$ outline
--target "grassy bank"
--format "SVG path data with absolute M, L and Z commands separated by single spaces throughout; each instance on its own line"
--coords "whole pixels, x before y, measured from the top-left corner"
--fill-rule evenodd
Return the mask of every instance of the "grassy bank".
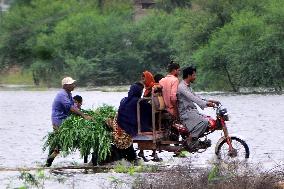
M 205 169 L 193 169 L 190 165 L 182 166 L 178 166 L 159 173 L 152 173 L 146 174 L 136 180 L 133 188 L 138 189 L 157 189 L 161 188 L 166 189 L 235 189 L 284 189 L 284 182 L 283 184 L 284 177 L 284 167 L 282 166 L 276 167 L 268 171 L 261 170 L 260 166 L 254 166 L 235 163 L 225 164 L 216 164 L 209 168 Z
M 82 177 L 89 178 L 84 181 L 91 182 L 94 178 L 94 173 L 101 173 L 101 176 L 96 181 L 98 185 L 101 181 L 107 179 L 108 181 L 104 183 L 104 187 L 97 187 L 100 188 L 121 188 L 144 189 L 230 189 L 284 189 L 284 165 L 278 165 L 270 170 L 265 170 L 259 165 L 254 165 L 243 163 L 232 162 L 225 164 L 225 162 L 213 164 L 207 168 L 197 168 L 189 164 L 170 167 L 153 165 L 144 165 L 134 166 L 129 164 L 129 162 L 121 161 L 105 167 L 93 167 L 96 168 L 86 167 L 89 171 L 86 170 L 82 172 L 75 169 L 70 169 L 73 167 L 44 168 L 27 171 L 21 171 L 19 176 L 13 178 L 9 185 L 5 188 L 16 188 L 12 186 L 23 186 L 17 188 L 47 188 L 52 185 L 56 185 L 63 179 L 61 185 L 66 187 L 71 180 L 73 186 L 82 186 L 80 180 Z M 76 168 L 84 169 L 84 166 L 80 167 L 72 166 Z M 49 171 L 45 169 L 54 169 Z M 59 175 L 55 173 L 61 173 Z
M 32 73 L 28 71 L 19 71 L 17 70 L 12 72 L 1 72 L 0 77 L 0 84 L 17 85 L 33 85 L 33 80 Z
M 0 88 L 7 90 L 23 90 L 21 89 L 30 90 L 46 90 L 48 89 L 46 85 L 46 84 L 39 83 L 41 84 L 39 86 L 35 86 L 33 82 L 33 77 L 31 72 L 29 71 L 21 71 L 21 70 L 17 68 L 12 70 L 6 71 L 2 71 L 0 75 Z M 89 91 L 115 92 L 123 92 L 128 91 L 129 87 L 129 85 L 126 85 L 122 86 L 90 86 L 82 88 Z M 54 87 L 57 88 L 61 86 L 59 86 Z M 79 87 L 83 87 L 84 86 L 77 86 Z M 60 81 L 57 82 L 60 83 Z
M 41 82 L 39 86 L 34 86 L 32 72 L 25 70 L 21 70 L 20 68 L 16 68 L 8 71 L 2 71 L 0 75 L 0 88 L 8 88 L 8 90 L 17 90 L 17 88 L 21 88 L 20 89 L 24 88 L 27 90 L 46 90 L 48 89 L 47 84 Z M 216 95 L 217 94 L 225 94 L 223 93 L 230 94 L 283 94 L 284 90 L 282 89 L 281 91 L 277 91 L 273 88 L 253 87 L 243 87 L 239 89 L 239 92 L 222 91 L 201 91 L 201 93 L 207 93 Z M 129 90 L 130 85 L 112 86 L 80 86 L 80 85 L 77 87 L 82 87 L 86 90 L 91 91 L 114 92 L 125 92 Z M 56 88 L 60 87 L 60 78 L 57 84 L 58 85 L 51 85 L 51 87 L 55 87 Z M 198 88 L 195 88 L 195 91 L 198 92 Z

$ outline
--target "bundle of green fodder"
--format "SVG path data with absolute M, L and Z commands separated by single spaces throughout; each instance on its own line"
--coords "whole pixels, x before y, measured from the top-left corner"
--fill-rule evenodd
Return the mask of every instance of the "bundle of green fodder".
M 73 115 L 69 116 L 61 125 L 58 130 L 50 133 L 45 137 L 46 140 L 42 149 L 45 150 L 48 148 L 53 149 L 59 147 L 61 153 L 65 156 L 79 149 L 81 156 L 90 154 L 92 152 L 96 152 L 98 157 L 98 162 L 105 160 L 110 151 L 112 139 L 111 131 L 106 124 L 106 119 L 115 117 L 116 111 L 114 106 L 104 105 L 94 110 L 83 110 L 84 113 L 93 117 L 93 120 L 84 120 L 81 116 Z

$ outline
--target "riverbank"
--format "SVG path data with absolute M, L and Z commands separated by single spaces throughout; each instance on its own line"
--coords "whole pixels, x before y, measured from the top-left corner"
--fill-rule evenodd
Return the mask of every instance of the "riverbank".
M 240 95 L 259 94 L 275 94 L 279 95 L 284 94 L 284 91 L 274 91 L 274 90 L 270 88 L 266 89 L 258 88 L 245 88 L 247 89 L 240 90 L 240 92 L 219 91 L 200 91 L 195 93 L 206 95 Z M 25 84 L 1 84 L 0 82 L 0 91 L 51 91 L 58 90 L 58 88 L 50 88 L 42 86 L 38 86 Z M 129 89 L 130 85 L 123 85 L 119 86 L 111 86 L 83 87 L 78 87 L 74 90 L 76 91 L 91 91 L 112 92 L 127 92 Z
M 146 174 L 142 177 L 137 179 L 134 188 L 139 189 L 189 189 L 242 189 L 246 188 L 253 189 L 284 189 L 284 166 L 278 166 L 268 171 L 261 170 L 260 164 L 254 166 L 250 165 L 233 162 L 229 164 L 225 164 L 222 162 L 217 163 L 208 168 L 199 169 L 195 169 L 189 165 L 177 166 L 164 172 Z
M 124 161 L 120 161 L 113 165 L 98 167 L 82 166 L 60 167 L 56 168 L 40 169 L 32 171 L 22 171 L 15 175 L 10 177 L 9 183 L 5 179 L 6 188 L 46 188 L 50 187 L 71 188 L 105 188 L 160 189 L 160 188 L 167 189 L 242 189 L 246 188 L 253 189 L 284 189 L 284 165 L 279 165 L 270 170 L 262 170 L 260 164 L 254 165 L 236 162 L 233 161 L 229 163 L 220 162 L 212 164 L 206 168 L 202 167 L 196 167 L 191 164 L 178 165 L 172 166 L 165 166 L 160 164 L 148 166 L 142 165 L 134 166 Z M 87 178 L 88 184 L 83 182 Z
M 0 79 L 0 91 L 6 90 L 10 91 L 15 90 L 40 91 L 53 90 L 61 86 L 54 87 L 56 86 L 48 87 L 44 84 L 39 83 L 41 84 L 38 86 L 34 85 L 33 80 L 32 73 L 29 71 L 23 71 L 18 67 L 13 67 L 13 68 L 9 70 L 6 72 L 1 72 Z M 211 94 L 215 95 L 224 94 L 233 94 L 231 95 L 238 94 L 284 94 L 284 90 L 282 88 L 282 91 L 277 91 L 273 88 L 255 87 L 241 87 L 238 92 L 224 91 L 200 91 L 201 94 Z M 94 86 L 88 85 L 90 86 L 77 86 L 80 88 L 76 88 L 76 90 L 83 91 L 92 91 L 113 92 L 125 92 L 129 90 L 130 85 L 108 86 Z M 195 92 L 199 90 L 195 88 Z
M 28 84 L 23 85 L 15 84 L 0 84 L 0 91 L 51 91 L 58 90 L 58 88 L 50 88 L 42 86 L 26 85 Z M 121 86 L 107 86 L 89 87 L 78 87 L 74 90 L 79 91 L 92 91 L 111 92 L 125 92 L 129 90 L 129 85 L 123 85 Z

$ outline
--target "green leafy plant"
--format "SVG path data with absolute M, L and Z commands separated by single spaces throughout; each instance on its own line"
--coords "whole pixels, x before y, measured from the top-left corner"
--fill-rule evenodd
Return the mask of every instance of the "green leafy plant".
M 45 175 L 44 171 L 43 169 L 39 169 L 35 172 L 37 173 L 32 173 L 25 171 L 21 172 L 19 178 L 21 180 L 22 180 L 24 185 L 18 188 L 25 189 L 34 187 L 39 188 L 44 188 L 45 182 L 45 180 L 49 179 L 49 177 Z
M 86 120 L 81 117 L 76 115 L 72 115 L 63 122 L 59 129 L 55 131 L 48 134 L 45 138 L 46 140 L 42 149 L 45 150 L 48 148 L 53 149 L 59 147 L 61 153 L 65 156 L 79 149 L 81 156 L 90 154 L 92 151 L 97 153 L 98 158 L 98 162 L 104 160 L 110 152 L 112 138 L 110 129 L 107 127 L 106 122 L 107 119 L 115 116 L 116 112 L 115 108 L 112 106 L 104 105 L 94 110 L 84 110 L 84 114 L 85 113 L 92 116 L 93 120 Z
M 183 158 L 188 156 L 189 154 L 189 152 L 185 151 L 181 151 L 181 153 L 177 156 Z
M 214 165 L 210 171 L 208 175 L 208 181 L 209 183 L 212 182 L 218 178 L 219 174 L 219 170 L 218 166 Z
M 134 175 L 134 173 L 153 172 L 157 172 L 158 170 L 158 166 L 152 165 L 144 165 L 140 164 L 135 166 L 134 164 L 128 165 L 126 165 L 122 162 L 118 163 L 114 168 L 114 171 L 117 173 L 127 173 L 132 176 Z

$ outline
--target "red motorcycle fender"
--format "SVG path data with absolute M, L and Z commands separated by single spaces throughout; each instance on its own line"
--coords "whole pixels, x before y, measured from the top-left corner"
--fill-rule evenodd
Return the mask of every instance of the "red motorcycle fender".
M 217 154 L 219 145 L 220 145 L 222 141 L 226 140 L 225 136 L 222 136 L 218 141 L 216 144 L 215 149 L 215 154 Z

